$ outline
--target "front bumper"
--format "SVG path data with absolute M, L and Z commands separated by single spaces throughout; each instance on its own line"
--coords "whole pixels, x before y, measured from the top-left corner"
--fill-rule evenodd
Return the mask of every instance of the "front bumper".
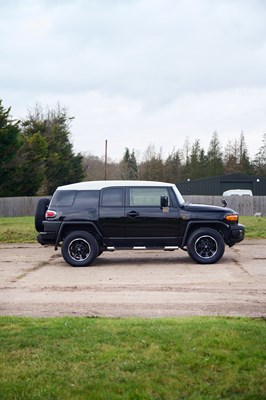
M 232 240 L 232 244 L 230 245 L 241 242 L 244 239 L 245 235 L 245 226 L 241 224 L 239 224 L 235 226 L 231 226 Z

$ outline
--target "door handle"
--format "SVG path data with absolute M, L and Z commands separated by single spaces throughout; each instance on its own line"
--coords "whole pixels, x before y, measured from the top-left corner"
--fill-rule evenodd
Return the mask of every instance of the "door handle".
M 131 211 L 126 214 L 128 217 L 132 217 L 133 218 L 139 216 L 139 212 L 133 211 Z

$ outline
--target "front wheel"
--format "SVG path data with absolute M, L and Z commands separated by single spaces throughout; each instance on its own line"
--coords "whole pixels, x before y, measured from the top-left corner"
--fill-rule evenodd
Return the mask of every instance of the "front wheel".
M 204 264 L 211 264 L 216 262 L 221 259 L 224 253 L 225 246 L 224 241 L 222 236 L 219 232 L 214 229 L 210 228 L 201 228 L 191 233 L 187 243 L 187 249 L 190 256 L 193 260 L 199 263 Z
M 97 241 L 93 235 L 85 231 L 75 231 L 66 236 L 66 237 L 63 241 L 61 250 L 63 258 L 66 262 L 72 266 L 79 267 L 87 266 L 93 263 L 99 252 L 99 247 Z

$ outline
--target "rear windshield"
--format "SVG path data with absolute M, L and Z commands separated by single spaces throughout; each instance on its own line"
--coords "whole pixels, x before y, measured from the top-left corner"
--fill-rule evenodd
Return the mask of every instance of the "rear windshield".
M 53 207 L 69 207 L 73 205 L 76 207 L 87 208 L 95 208 L 98 206 L 99 196 L 99 191 L 94 191 L 90 190 L 86 191 L 64 190 L 57 190 L 54 194 L 52 198 L 50 206 Z

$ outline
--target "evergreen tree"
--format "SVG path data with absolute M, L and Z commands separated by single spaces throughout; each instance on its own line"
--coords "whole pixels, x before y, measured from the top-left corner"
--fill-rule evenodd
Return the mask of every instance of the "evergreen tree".
M 266 177 L 266 131 L 263 136 L 262 143 L 261 147 L 260 147 L 258 152 L 255 157 L 254 162 L 253 161 L 255 171 L 257 175 L 260 175 Z
M 129 149 L 127 147 L 124 154 L 123 159 L 120 166 L 121 170 L 121 179 L 126 180 L 137 180 L 138 178 L 138 167 L 135 155 L 134 150 L 130 153 Z
M 163 180 L 167 182 L 170 182 L 175 183 L 181 180 L 182 180 L 182 168 L 183 170 L 182 161 L 182 155 L 180 151 L 179 150 L 177 151 L 173 151 L 167 158 L 164 164 L 163 175 Z
M 223 154 L 221 149 L 221 145 L 219 140 L 217 132 L 214 132 L 212 137 L 210 143 L 207 154 L 207 159 L 206 166 L 207 176 L 218 176 L 223 174 L 224 173 L 223 160 Z
M 13 196 L 17 194 L 17 190 L 16 185 L 14 180 L 16 173 L 16 156 L 18 150 L 22 144 L 22 139 L 20 130 L 19 125 L 19 121 L 13 120 L 10 115 L 10 107 L 6 109 L 2 106 L 2 101 L 0 98 L 0 194 L 2 197 L 9 196 Z
M 206 162 L 204 149 L 201 148 L 200 141 L 199 139 L 196 139 L 192 146 L 191 151 L 191 152 L 189 159 L 189 178 L 192 179 L 198 179 L 204 176 L 205 167 Z
M 20 148 L 17 153 L 15 164 L 16 168 L 16 173 L 14 179 L 16 186 L 16 193 L 20 196 L 32 196 L 36 195 L 44 180 L 45 176 L 45 162 L 47 155 L 47 143 L 45 139 L 38 133 L 36 133 L 30 137 L 23 137 L 23 144 Z
M 248 153 L 247 145 L 246 144 L 244 134 L 242 130 L 240 137 L 239 144 L 239 168 L 241 173 L 246 174 L 252 174 L 253 172 L 253 170 Z
M 69 119 L 66 109 L 62 109 L 59 105 L 55 110 L 49 110 L 49 108 L 45 114 L 40 106 L 36 106 L 34 112 L 29 114 L 27 118 L 23 123 L 24 129 L 24 136 L 31 137 L 38 132 L 46 141 L 47 145 L 47 156 L 45 162 L 45 179 L 41 191 L 46 194 L 52 194 L 58 185 L 64 185 L 82 180 L 84 176 L 82 162 L 82 156 L 79 152 L 76 156 L 73 151 L 73 147 L 69 140 L 70 136 L 70 126 Z

